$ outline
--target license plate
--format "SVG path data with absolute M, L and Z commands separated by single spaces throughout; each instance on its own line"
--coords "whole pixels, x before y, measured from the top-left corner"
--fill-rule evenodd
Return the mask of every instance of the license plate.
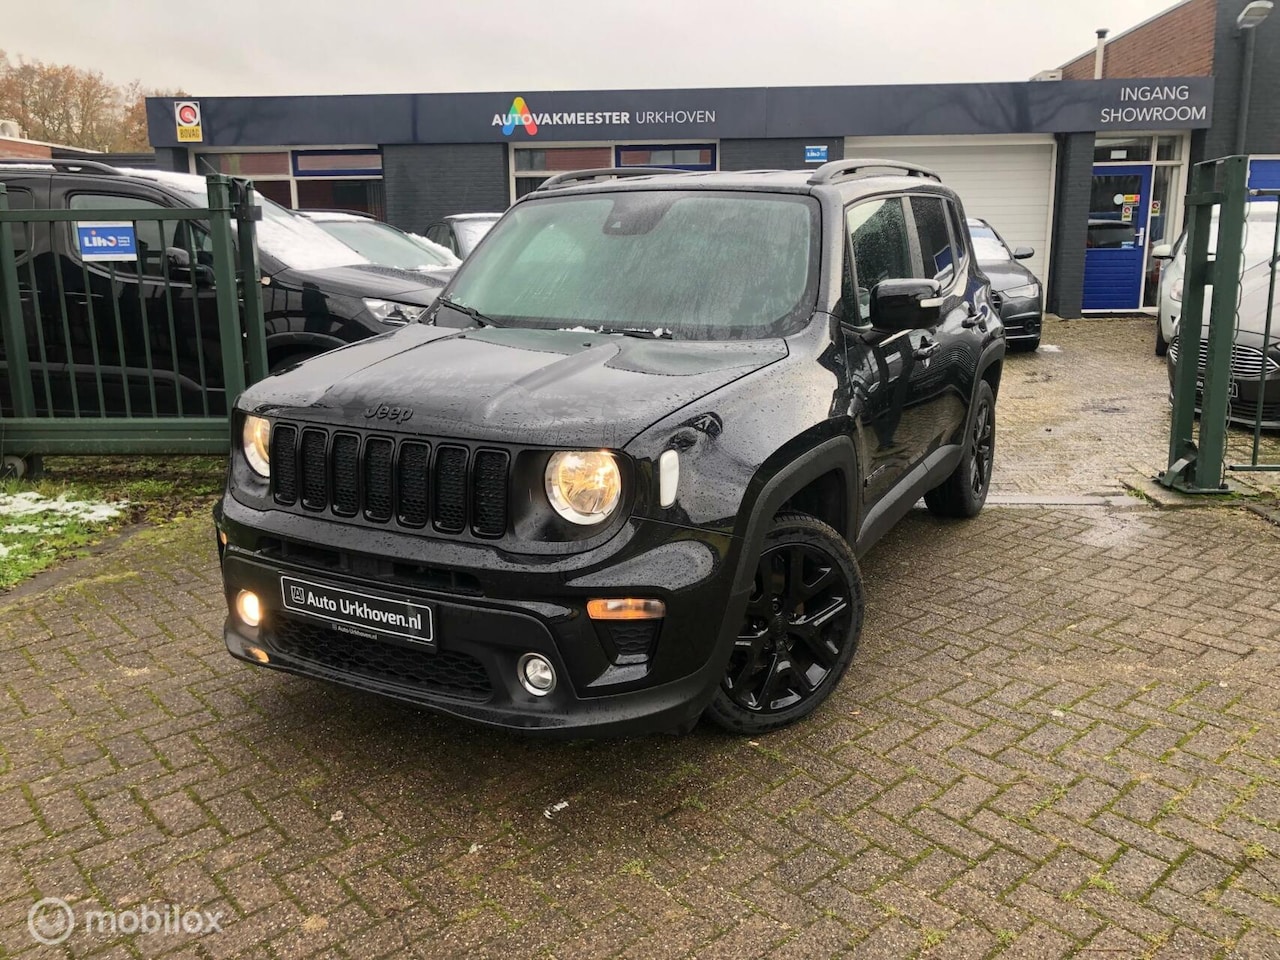
M 1239 394 L 1238 383 L 1233 380 L 1229 382 L 1228 395 L 1230 399 L 1237 399 Z M 1204 386 L 1204 378 L 1198 378 L 1196 383 L 1197 391 L 1203 392 Z
M 281 575 L 282 604 L 289 611 L 324 621 L 339 631 L 366 638 L 395 637 L 435 648 L 432 611 L 429 607 L 403 600 L 341 588 L 294 577 Z

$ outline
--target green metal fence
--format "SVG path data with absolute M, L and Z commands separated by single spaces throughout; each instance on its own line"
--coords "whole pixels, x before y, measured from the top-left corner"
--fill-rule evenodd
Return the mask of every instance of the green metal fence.
M 115 209 L 10 210 L 7 189 L 0 183 L 0 455 L 224 452 L 229 446 L 228 411 L 239 392 L 266 373 L 266 353 L 257 252 L 253 186 L 248 182 L 214 174 L 207 178 L 208 208 L 129 207 L 124 201 Z M 80 256 L 76 228 L 108 223 L 131 224 L 136 242 L 136 260 L 97 262 Z
M 1195 165 L 1186 202 L 1186 232 L 1181 315 L 1176 332 L 1176 362 L 1173 380 L 1173 410 L 1167 469 L 1158 478 L 1165 486 L 1194 494 L 1226 491 L 1226 472 L 1280 471 L 1280 463 L 1262 463 L 1263 426 L 1280 420 L 1280 358 L 1274 321 L 1277 259 L 1280 252 L 1280 223 L 1275 207 L 1280 191 L 1247 189 L 1248 157 L 1234 156 Z M 1232 454 L 1247 446 L 1248 453 L 1238 461 L 1228 456 L 1230 439 Z M 1233 434 L 1231 424 L 1250 434 L 1245 445 L 1239 432 Z

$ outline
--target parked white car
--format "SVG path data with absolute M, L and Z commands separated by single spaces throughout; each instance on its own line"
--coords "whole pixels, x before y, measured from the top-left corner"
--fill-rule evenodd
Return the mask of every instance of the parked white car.
M 1271 260 L 1274 250 L 1277 210 L 1275 201 L 1255 201 L 1248 206 L 1241 278 L 1232 348 L 1229 420 L 1251 427 L 1261 410 L 1261 424 L 1268 429 L 1280 429 L 1280 284 L 1274 292 L 1271 330 L 1266 329 L 1268 295 L 1271 290 Z M 1178 351 L 1178 331 L 1182 308 L 1187 236 L 1186 231 L 1171 248 L 1165 243 L 1154 248 L 1151 256 L 1165 261 L 1160 280 L 1155 352 L 1159 355 L 1166 354 L 1171 390 Z M 1215 255 L 1219 216 L 1215 207 L 1210 228 L 1210 257 Z M 1208 335 L 1212 286 L 1206 286 L 1203 337 Z M 1200 366 L 1203 375 L 1205 358 L 1202 352 Z

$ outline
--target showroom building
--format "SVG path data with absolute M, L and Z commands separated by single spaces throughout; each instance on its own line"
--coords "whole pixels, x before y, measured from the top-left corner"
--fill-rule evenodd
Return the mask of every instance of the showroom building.
M 1241 133 L 1258 182 L 1280 177 L 1280 15 L 1241 32 L 1237 24 L 1245 0 L 1187 0 L 1061 67 L 1028 82 L 947 84 L 256 97 L 151 98 L 148 102 L 149 135 L 161 167 L 198 173 L 220 172 L 251 177 L 263 194 L 289 207 L 359 209 L 419 234 L 447 214 L 501 210 L 556 172 L 594 167 L 663 166 L 686 170 L 801 168 L 849 156 L 889 157 L 930 167 L 962 195 L 968 215 L 987 219 L 1011 245 L 1036 248 L 1028 267 L 1046 284 L 1047 309 L 1068 318 L 1089 310 L 1128 311 L 1154 304 L 1152 246 L 1178 233 L 1190 163 L 1234 152 Z M 1241 83 L 1251 58 L 1252 106 L 1241 109 Z

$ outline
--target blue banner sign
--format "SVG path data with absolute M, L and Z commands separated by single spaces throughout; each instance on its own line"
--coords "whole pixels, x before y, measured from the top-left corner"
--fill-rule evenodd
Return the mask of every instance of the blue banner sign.
M 98 222 L 96 223 L 77 223 L 76 228 L 78 245 L 82 260 L 87 261 L 137 261 L 137 246 L 134 225 L 129 222 Z
M 828 147 L 825 145 L 807 145 L 805 148 L 805 163 L 825 163 L 828 159 Z

